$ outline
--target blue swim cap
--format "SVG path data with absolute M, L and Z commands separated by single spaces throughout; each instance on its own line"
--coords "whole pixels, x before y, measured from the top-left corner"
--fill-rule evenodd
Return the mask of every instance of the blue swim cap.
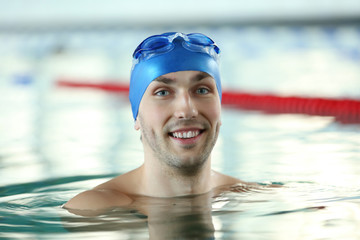
M 131 72 L 129 98 L 131 103 L 134 120 L 136 120 L 140 103 L 143 96 L 149 84 L 155 79 L 167 73 L 182 71 L 199 71 L 207 73 L 215 79 L 218 92 L 221 101 L 221 87 L 219 67 L 218 61 L 220 50 L 212 40 L 203 34 L 197 33 L 187 34 L 172 32 L 159 35 L 154 35 L 144 40 L 135 50 L 133 56 L 133 66 Z

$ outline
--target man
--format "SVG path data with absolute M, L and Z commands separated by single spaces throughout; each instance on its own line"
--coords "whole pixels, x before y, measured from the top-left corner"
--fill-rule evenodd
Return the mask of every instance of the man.
M 138 46 L 133 55 L 133 65 L 131 76 L 129 97 L 131 102 L 135 125 L 135 129 L 141 131 L 141 138 L 144 149 L 144 163 L 139 168 L 119 176 L 88 191 L 81 193 L 66 203 L 64 207 L 68 209 L 89 210 L 99 210 L 119 206 L 130 206 L 138 196 L 165 198 L 192 195 L 208 194 L 216 189 L 240 183 L 246 184 L 238 179 L 224 175 L 211 169 L 211 152 L 216 142 L 221 124 L 221 87 L 218 60 L 220 50 L 212 40 L 204 35 L 198 34 L 166 33 L 147 38 Z

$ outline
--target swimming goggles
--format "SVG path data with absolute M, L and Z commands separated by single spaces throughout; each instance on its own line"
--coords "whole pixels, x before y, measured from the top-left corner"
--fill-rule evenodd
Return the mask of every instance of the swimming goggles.
M 211 56 L 217 61 L 218 61 L 220 50 L 214 41 L 205 35 L 198 33 L 194 33 L 186 34 L 175 32 L 170 32 L 159 35 L 156 35 L 146 38 L 135 50 L 133 54 L 133 65 L 135 65 L 141 61 L 147 60 L 159 54 L 167 53 L 174 49 L 176 40 L 181 37 L 182 46 L 189 51 L 206 53 Z

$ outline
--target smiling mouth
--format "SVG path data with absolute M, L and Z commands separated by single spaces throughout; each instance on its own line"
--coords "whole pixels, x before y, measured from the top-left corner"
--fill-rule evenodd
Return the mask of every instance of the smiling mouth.
M 169 135 L 175 138 L 183 139 L 187 139 L 194 138 L 200 135 L 203 131 L 204 130 L 189 130 L 187 131 L 178 131 L 170 132 Z

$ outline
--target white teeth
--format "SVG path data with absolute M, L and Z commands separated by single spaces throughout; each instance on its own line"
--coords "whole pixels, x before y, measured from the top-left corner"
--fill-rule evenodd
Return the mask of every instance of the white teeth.
M 196 137 L 197 136 L 200 134 L 200 131 L 196 130 L 197 131 L 191 131 L 180 133 L 182 132 L 174 132 L 172 133 L 173 137 L 178 138 L 183 138 L 183 139 Z

